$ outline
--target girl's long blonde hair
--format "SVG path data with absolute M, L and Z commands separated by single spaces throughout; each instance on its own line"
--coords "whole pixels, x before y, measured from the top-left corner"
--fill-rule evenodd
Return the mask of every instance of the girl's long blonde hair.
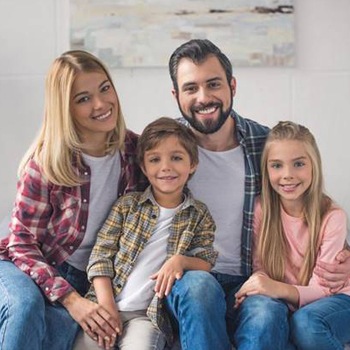
M 43 123 L 38 135 L 24 156 L 19 166 L 19 177 L 23 172 L 27 163 L 32 158 L 37 162 L 47 180 L 55 184 L 65 186 L 73 186 L 81 184 L 83 180 L 77 172 L 74 162 L 78 167 L 82 165 L 81 152 L 82 145 L 70 111 L 71 90 L 76 77 L 79 72 L 104 72 L 111 83 L 118 98 L 111 76 L 104 64 L 95 56 L 85 51 L 77 50 L 73 50 L 64 53 L 53 62 L 46 79 L 44 117 Z M 118 102 L 119 107 L 116 127 L 110 134 L 107 139 L 106 146 L 106 153 L 112 153 L 118 149 L 122 150 L 124 146 L 126 127 L 119 101 Z
M 284 281 L 285 260 L 288 256 L 288 246 L 281 222 L 281 207 L 280 196 L 275 192 L 270 183 L 268 173 L 268 158 L 270 147 L 272 142 L 282 140 L 297 140 L 302 142 L 311 161 L 312 167 L 312 178 L 311 185 L 304 194 L 304 205 L 303 214 L 305 222 L 309 230 L 309 243 L 305 253 L 304 260 L 299 276 L 299 284 L 306 285 L 311 277 L 313 269 L 315 264 L 320 241 L 319 236 L 322 220 L 324 216 L 330 209 L 332 203 L 330 198 L 323 193 L 323 180 L 321 158 L 315 139 L 309 130 L 304 126 L 288 121 L 284 122 L 279 122 L 270 132 L 266 142 L 262 156 L 261 164 L 262 174 L 262 190 L 261 195 L 262 215 L 263 215 L 259 237 L 258 250 L 259 257 L 264 270 L 268 273 L 271 278 L 280 281 Z

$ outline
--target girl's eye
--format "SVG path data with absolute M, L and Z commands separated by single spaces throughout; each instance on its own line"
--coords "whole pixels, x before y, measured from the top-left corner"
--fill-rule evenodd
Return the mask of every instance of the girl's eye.
M 181 161 L 182 159 L 182 157 L 180 156 L 174 156 L 171 158 L 175 161 Z
M 157 163 L 159 160 L 159 158 L 150 158 L 148 161 L 151 163 Z
M 272 163 L 271 166 L 271 168 L 278 169 L 281 167 L 281 164 L 277 163 Z
M 302 167 L 306 164 L 304 162 L 300 161 L 296 162 L 295 163 L 295 167 Z

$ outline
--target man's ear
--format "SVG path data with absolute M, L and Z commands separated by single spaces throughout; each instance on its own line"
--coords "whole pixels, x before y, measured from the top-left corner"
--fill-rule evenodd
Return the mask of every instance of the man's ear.
M 232 76 L 230 83 L 230 87 L 232 92 L 232 96 L 234 97 L 236 92 L 236 81 L 235 77 Z
M 178 92 L 173 88 L 171 91 L 172 94 L 175 99 L 177 99 L 178 95 Z

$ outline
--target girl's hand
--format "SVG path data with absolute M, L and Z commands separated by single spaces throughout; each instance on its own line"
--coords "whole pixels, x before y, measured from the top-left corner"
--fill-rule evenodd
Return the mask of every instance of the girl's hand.
M 280 297 L 278 292 L 279 288 L 279 282 L 275 281 L 267 276 L 260 273 L 256 273 L 251 276 L 242 286 L 239 291 L 235 295 L 236 299 L 235 308 L 239 307 L 244 300 L 247 296 L 260 294 L 274 298 L 278 298 Z
M 156 282 L 154 290 L 159 298 L 163 298 L 163 297 L 168 295 L 170 292 L 175 280 L 178 280 L 182 278 L 184 269 L 183 266 L 183 256 L 179 255 L 175 255 L 165 262 L 159 271 L 149 277 L 152 279 L 157 281 Z
M 113 338 L 115 340 L 120 330 L 120 320 L 116 319 L 115 315 L 111 315 L 104 307 L 87 299 L 80 296 L 77 292 L 73 291 L 59 300 L 68 311 L 72 317 L 92 339 L 98 342 L 100 338 L 109 341 Z

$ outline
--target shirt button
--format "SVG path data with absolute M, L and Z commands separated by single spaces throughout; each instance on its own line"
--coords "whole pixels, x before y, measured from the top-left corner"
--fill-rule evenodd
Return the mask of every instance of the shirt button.
M 55 266 L 56 264 L 56 262 L 54 261 L 52 261 L 52 265 Z
M 45 287 L 45 291 L 49 291 L 49 287 Z
M 84 175 L 87 176 L 88 174 L 88 172 L 84 172 Z
M 87 201 L 87 199 L 84 198 L 83 201 L 85 204 Z
M 152 219 L 156 219 L 157 218 L 156 214 L 152 214 L 151 217 Z
M 72 250 L 75 248 L 73 246 L 69 246 L 69 249 Z
M 83 230 L 85 230 L 85 225 L 82 225 L 81 228 Z
M 122 287 L 121 284 L 117 284 L 117 288 L 121 288 Z

